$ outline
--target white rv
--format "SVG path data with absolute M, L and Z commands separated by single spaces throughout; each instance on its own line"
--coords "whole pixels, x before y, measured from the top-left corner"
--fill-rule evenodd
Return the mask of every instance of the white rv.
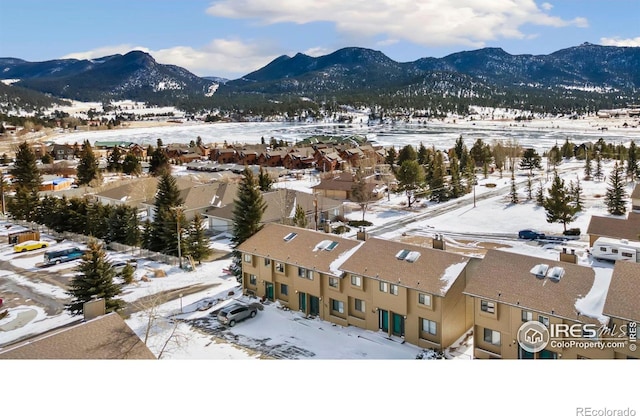
M 640 263 L 640 242 L 630 241 L 623 239 L 618 239 L 603 237 L 599 237 L 594 243 L 590 253 L 595 259 L 615 261 L 619 260 Z

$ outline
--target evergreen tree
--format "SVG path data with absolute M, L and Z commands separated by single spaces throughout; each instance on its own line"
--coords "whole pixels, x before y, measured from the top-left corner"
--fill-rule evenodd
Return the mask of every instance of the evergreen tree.
M 307 228 L 308 226 L 308 222 L 304 208 L 299 204 L 297 204 L 293 220 L 293 225 L 300 228 Z M 364 219 L 364 215 L 363 213 L 363 217 Z
M 591 160 L 588 152 L 587 151 L 585 155 L 584 178 L 585 180 L 589 180 L 591 179 L 592 169 L 591 164 Z
M 373 198 L 372 191 L 367 181 L 363 170 L 359 166 L 355 174 L 354 180 L 351 191 L 351 199 L 359 205 L 362 211 L 362 221 L 364 221 L 366 212 L 368 205 Z
M 493 147 L 492 152 L 495 165 L 500 174 L 500 178 L 502 179 L 503 171 L 505 165 L 507 150 L 504 145 L 500 142 L 496 142 Z
M 417 153 L 417 160 L 419 164 L 424 165 L 428 163 L 428 151 L 426 147 L 424 146 L 422 142 L 420 142 Z
M 400 151 L 398 155 L 398 162 L 397 160 L 398 165 L 402 165 L 403 162 L 409 160 L 413 160 L 417 161 L 417 153 L 415 149 L 412 145 L 405 145 Z
M 234 250 L 234 261 L 233 270 L 237 278 L 241 278 L 240 253 L 235 249 L 241 244 L 260 230 L 263 226 L 261 223 L 264 212 L 266 208 L 266 203 L 263 198 L 256 180 L 251 170 L 245 167 L 242 179 L 239 186 L 237 196 L 234 201 L 233 216 L 234 217 L 232 242 Z
M 584 206 L 583 198 L 583 194 L 582 193 L 583 189 L 581 186 L 579 178 L 576 179 L 576 184 L 573 188 L 573 194 L 576 212 L 581 212 Z
M 433 173 L 429 185 L 431 197 L 431 200 L 438 202 L 443 202 L 447 200 L 448 194 L 447 190 L 445 186 L 445 182 L 444 178 L 446 174 L 444 164 L 443 155 L 441 151 L 437 151 L 434 156 L 433 161 Z
M 574 156 L 574 144 L 570 142 L 568 138 L 567 138 L 561 149 L 562 158 L 569 159 Z
M 451 175 L 449 183 L 449 194 L 451 198 L 457 198 L 463 195 L 464 193 L 460 175 L 460 171 L 459 162 L 454 151 L 454 153 L 450 161 L 450 165 Z
M 74 315 L 80 315 L 83 311 L 83 305 L 87 302 L 92 300 L 101 298 L 105 300 L 106 308 L 107 313 L 119 310 L 123 308 L 124 302 L 116 297 L 121 293 L 120 287 L 112 281 L 115 276 L 115 272 L 112 266 L 107 259 L 106 254 L 101 245 L 95 239 L 91 239 L 87 244 L 88 249 L 77 268 L 77 274 L 71 279 L 69 291 L 67 293 L 74 299 L 65 307 Z
M 529 172 L 531 175 L 534 168 L 541 169 L 541 158 L 534 148 L 529 148 L 524 151 L 522 158 L 520 162 L 520 168 L 529 170 Z
M 462 135 L 460 135 L 458 139 L 457 138 L 455 144 L 454 149 L 455 153 L 458 160 L 462 160 L 463 156 L 463 152 L 465 152 L 465 147 L 464 141 Z
M 141 165 L 139 161 L 134 154 L 128 153 L 125 157 L 122 163 L 121 168 L 123 173 L 127 175 L 133 175 L 138 176 L 142 173 L 142 169 Z
M 554 166 L 554 171 L 557 166 L 562 160 L 562 154 L 560 148 L 556 145 L 554 145 L 547 155 L 548 159 L 548 165 Z
M 83 147 L 80 153 L 80 160 L 77 167 L 77 173 L 78 183 L 81 185 L 87 185 L 99 177 L 98 162 L 92 148 L 88 140 L 85 140 Z
M 607 189 L 605 196 L 605 202 L 608 212 L 613 215 L 622 215 L 626 213 L 626 200 L 627 194 L 625 190 L 625 185 L 623 181 L 623 168 L 616 162 L 609 178 L 609 186 Z
M 533 187 L 532 178 L 530 174 L 527 177 L 526 190 L 527 196 L 527 200 L 531 200 L 533 197 Z
M 15 195 L 8 200 L 7 208 L 13 218 L 28 221 L 34 220 L 39 202 L 39 189 L 41 182 L 41 175 L 36 163 L 36 157 L 30 146 L 24 141 L 17 149 L 14 165 L 10 172 L 13 178 L 13 183 Z
M 547 222 L 552 223 L 562 223 L 565 231 L 568 223 L 574 221 L 576 215 L 576 211 L 573 202 L 575 197 L 569 193 L 565 186 L 565 182 L 555 172 L 553 182 L 550 190 L 549 191 L 549 197 L 545 198 L 544 207 L 546 211 Z
M 124 267 L 121 273 L 121 276 L 125 284 L 129 284 L 133 283 L 134 279 L 134 274 L 135 270 L 131 264 L 127 263 Z
M 627 177 L 631 178 L 632 180 L 640 176 L 639 174 L 638 157 L 638 149 L 634 141 L 631 141 L 628 152 L 627 161 Z
M 170 172 L 171 169 L 169 161 L 164 149 L 158 146 L 152 153 L 151 160 L 149 166 L 149 173 L 155 176 L 159 176 L 166 172 Z
M 137 208 L 126 205 L 117 205 L 110 213 L 108 223 L 108 236 L 106 240 L 115 242 L 131 246 L 137 246 L 140 242 L 141 235 L 137 213 Z
M 475 173 L 475 164 L 472 158 L 468 154 L 466 158 L 466 163 L 464 167 L 463 175 L 465 179 L 466 189 L 466 193 L 470 192 L 473 186 L 477 183 L 477 179 Z M 462 167 L 462 162 L 461 165 Z
M 259 171 L 258 180 L 258 184 L 260 188 L 261 192 L 266 192 L 270 191 L 272 187 L 273 181 L 269 174 L 264 170 L 262 166 L 261 166 Z
M 107 165 L 107 170 L 110 172 L 120 172 L 122 169 L 122 161 L 121 163 L 122 153 L 117 145 L 115 146 L 108 158 Z
M 484 143 L 481 139 L 477 139 L 472 147 L 469 152 L 475 163 L 477 167 L 480 167 L 491 162 L 491 150 L 489 145 Z
M 212 251 L 209 245 L 209 240 L 206 236 L 202 218 L 200 214 L 196 214 L 191 222 L 189 227 L 187 240 L 188 254 L 192 256 L 193 260 L 198 262 L 200 265 L 202 260 L 207 258 L 211 253 Z
M 597 179 L 595 180 L 599 180 L 603 179 L 604 175 L 602 165 L 602 158 L 600 152 L 596 153 L 596 163 L 594 177 Z
M 538 189 L 536 193 L 536 204 L 539 206 L 543 206 L 544 204 L 544 189 L 542 183 L 542 181 L 539 181 L 539 185 Z
M 395 169 L 396 161 L 397 157 L 397 153 L 394 147 L 390 147 L 387 151 L 385 158 L 385 163 L 389 165 L 393 172 Z
M 168 170 L 163 170 L 158 182 L 157 191 L 154 204 L 154 217 L 152 225 L 152 231 L 149 249 L 171 255 L 178 255 L 178 231 L 182 236 L 182 231 L 186 225 L 186 221 L 181 206 L 183 202 L 176 184 L 176 179 L 170 174 Z M 181 251 L 185 241 L 181 238 Z
M 511 177 L 510 197 L 510 201 L 512 204 L 516 204 L 519 202 L 516 184 L 514 172 L 512 172 Z
M 40 159 L 43 164 L 52 164 L 53 162 L 53 158 L 50 153 L 45 153 Z
M 424 168 L 415 160 L 406 160 L 398 169 L 396 176 L 398 182 L 398 189 L 406 194 L 409 209 L 416 198 L 415 192 L 420 188 L 421 188 L 424 182 Z

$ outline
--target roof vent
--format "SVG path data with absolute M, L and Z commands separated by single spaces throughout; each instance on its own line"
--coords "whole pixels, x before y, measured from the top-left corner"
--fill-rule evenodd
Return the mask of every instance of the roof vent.
M 319 243 L 316 246 L 314 250 L 319 250 L 332 251 L 339 243 L 335 241 L 329 240 L 324 240 Z
M 549 267 L 547 264 L 539 264 L 535 266 L 530 270 L 530 273 L 534 274 L 537 278 L 542 279 L 544 278 L 546 274 Z
M 415 262 L 420 256 L 420 253 L 416 251 L 412 251 L 405 249 L 403 249 L 396 254 L 396 258 L 399 260 L 405 260 L 411 263 Z
M 561 279 L 564 274 L 564 268 L 557 266 L 555 267 L 554 267 L 547 273 L 547 277 L 551 280 L 557 282 Z
M 404 260 L 406 257 L 410 252 L 410 250 L 403 249 L 396 254 L 396 258 L 400 260 Z

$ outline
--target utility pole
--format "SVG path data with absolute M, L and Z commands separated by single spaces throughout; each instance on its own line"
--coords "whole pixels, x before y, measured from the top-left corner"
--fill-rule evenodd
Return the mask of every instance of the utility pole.
M 181 249 L 181 239 L 180 220 L 180 216 L 183 212 L 184 207 L 182 205 L 178 206 L 169 208 L 174 212 L 176 217 L 177 239 L 177 244 L 178 244 L 177 248 L 179 261 L 179 266 L 181 270 L 183 266 L 182 262 Z

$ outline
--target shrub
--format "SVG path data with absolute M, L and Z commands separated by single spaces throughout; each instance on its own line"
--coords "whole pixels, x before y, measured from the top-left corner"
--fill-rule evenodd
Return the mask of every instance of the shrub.
M 370 222 L 365 220 L 366 221 L 358 220 L 352 220 L 348 222 L 348 225 L 352 227 L 364 227 L 374 225 Z

